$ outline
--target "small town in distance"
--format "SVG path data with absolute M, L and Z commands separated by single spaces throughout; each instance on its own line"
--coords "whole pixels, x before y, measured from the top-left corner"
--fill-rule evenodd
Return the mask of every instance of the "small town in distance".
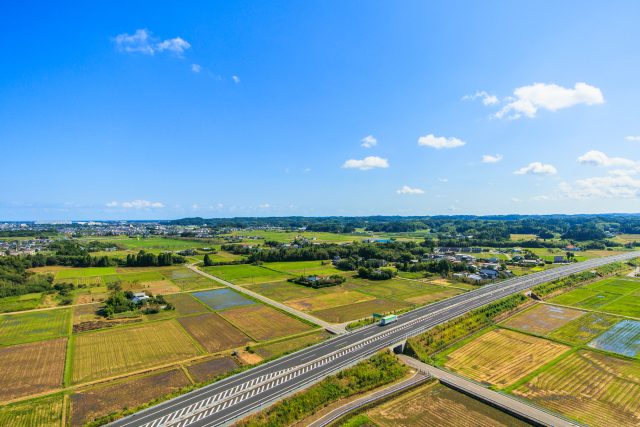
M 640 84 L 640 2 L 617 0 L 602 2 L 535 0 L 449 1 L 273 0 L 54 2 L 26 0 L 0 2 L 0 337 L 0 427 L 640 427 Z

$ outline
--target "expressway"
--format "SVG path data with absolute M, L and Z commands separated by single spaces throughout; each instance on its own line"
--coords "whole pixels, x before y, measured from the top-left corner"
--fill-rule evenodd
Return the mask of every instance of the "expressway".
M 184 427 L 208 427 L 228 425 L 251 413 L 255 412 L 324 378 L 364 359 L 384 348 L 392 346 L 451 319 L 496 300 L 546 282 L 575 273 L 592 269 L 610 263 L 640 257 L 640 252 L 629 252 L 621 254 L 589 260 L 502 281 L 419 308 L 400 316 L 398 322 L 384 327 L 373 325 L 348 334 L 341 335 L 270 362 L 258 366 L 111 423 L 115 427 L 157 427 L 161 426 Z

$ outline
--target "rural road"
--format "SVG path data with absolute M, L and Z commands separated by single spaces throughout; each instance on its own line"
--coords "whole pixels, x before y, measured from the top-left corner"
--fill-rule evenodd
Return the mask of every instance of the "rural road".
M 628 274 L 628 277 L 633 277 L 631 278 L 640 277 L 640 267 L 636 267 L 633 271 Z
M 259 300 L 276 307 L 293 315 L 306 320 L 314 324 L 319 325 L 330 332 L 337 334 L 341 334 L 346 332 L 344 326 L 336 325 L 329 323 L 303 312 L 276 301 L 257 293 L 207 273 L 199 269 L 193 265 L 187 265 L 187 267 L 198 274 L 218 282 L 226 286 L 235 290 L 240 293 L 248 295 L 255 299 Z
M 475 397 L 482 401 L 498 407 L 507 412 L 522 418 L 537 425 L 559 427 L 574 427 L 580 424 L 570 422 L 552 413 L 530 405 L 524 402 L 514 398 L 489 389 L 459 376 L 451 373 L 423 363 L 413 358 L 404 355 L 400 355 L 401 360 L 406 364 L 439 380 L 446 385 Z
M 608 257 L 593 259 L 498 282 L 422 307 L 399 316 L 398 322 L 382 327 L 374 325 L 334 337 L 326 341 L 250 369 L 111 423 L 112 427 L 156 427 L 165 426 L 184 427 L 188 426 L 199 427 L 222 426 L 229 425 L 248 415 L 264 408 L 374 354 L 379 350 L 396 345 L 411 336 L 417 335 L 435 326 L 496 300 L 546 282 L 575 273 L 593 269 L 609 263 L 640 257 L 640 252 L 629 252 Z

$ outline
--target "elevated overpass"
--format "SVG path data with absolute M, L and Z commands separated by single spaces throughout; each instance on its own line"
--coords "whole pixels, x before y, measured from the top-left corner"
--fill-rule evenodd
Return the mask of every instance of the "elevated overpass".
M 208 427 L 229 425 L 243 417 L 270 405 L 374 354 L 385 347 L 389 347 L 474 309 L 494 301 L 537 285 L 576 273 L 593 269 L 609 263 L 640 257 L 640 252 L 628 252 L 612 256 L 585 261 L 495 283 L 409 312 L 399 317 L 398 322 L 384 327 L 373 325 L 348 334 L 337 336 L 324 342 L 261 365 L 111 423 L 112 427 L 158 427 L 162 426 L 183 427 Z

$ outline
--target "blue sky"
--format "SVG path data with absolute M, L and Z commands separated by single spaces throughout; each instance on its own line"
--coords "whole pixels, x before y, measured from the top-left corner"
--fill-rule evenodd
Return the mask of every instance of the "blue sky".
M 55 219 L 127 219 L 261 215 L 463 214 L 640 212 L 639 38 L 640 3 L 635 2 L 383 1 L 156 2 L 110 1 L 50 3 L 25 1 L 0 4 L 0 149 L 0 220 Z

